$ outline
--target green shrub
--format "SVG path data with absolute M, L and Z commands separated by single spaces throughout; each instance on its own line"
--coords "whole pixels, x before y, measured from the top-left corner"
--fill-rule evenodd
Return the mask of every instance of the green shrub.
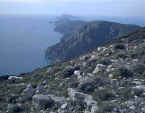
M 116 44 L 114 47 L 114 49 L 126 49 L 125 45 L 123 44 Z
M 139 48 L 135 49 L 133 53 L 131 55 L 132 59 L 133 58 L 141 57 L 145 55 L 145 49 L 143 48 Z
M 127 59 L 125 58 L 129 57 L 124 53 L 118 53 L 117 56 L 117 58 Z
M 96 91 L 94 94 L 94 98 L 99 101 L 105 101 L 114 99 L 115 97 L 114 93 L 110 90 L 108 89 L 101 89 L 103 90 Z
M 98 61 L 99 64 L 107 65 L 110 65 L 112 62 L 109 60 L 111 59 L 105 58 Z
M 106 103 L 104 104 L 100 107 L 101 109 L 100 108 L 100 113 L 109 113 L 113 111 L 113 109 L 117 106 L 114 104 L 110 103 Z
M 145 48 L 137 48 L 136 51 L 137 54 L 141 56 L 144 55 L 145 55 Z
M 133 67 L 133 72 L 140 74 L 143 74 L 145 71 L 145 65 L 143 64 L 138 64 L 134 66 Z
M 121 98 L 122 96 L 124 100 L 127 100 L 134 97 L 134 95 L 132 93 L 132 89 L 130 88 L 125 87 L 125 88 L 120 89 L 119 94 Z
M 118 75 L 122 77 L 123 79 L 124 77 L 127 78 L 134 76 L 133 75 L 132 71 L 128 69 L 125 67 L 121 67 L 120 69 L 119 67 L 118 74 Z
M 132 53 L 131 55 L 131 59 L 132 58 L 134 59 L 138 57 L 138 54 L 136 53 Z

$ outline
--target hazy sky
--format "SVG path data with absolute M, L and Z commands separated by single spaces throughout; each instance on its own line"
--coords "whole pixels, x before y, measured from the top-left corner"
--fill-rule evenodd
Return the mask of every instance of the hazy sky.
M 86 16 L 117 16 L 126 17 L 131 16 L 144 17 L 145 19 L 145 0 L 0 0 L 0 14 L 31 14 L 47 14 L 51 15 L 68 14 Z

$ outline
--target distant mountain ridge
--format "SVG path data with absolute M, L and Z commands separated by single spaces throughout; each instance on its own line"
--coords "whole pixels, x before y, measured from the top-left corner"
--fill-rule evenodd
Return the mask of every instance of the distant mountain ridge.
M 87 23 L 88 22 L 79 22 L 82 24 L 75 24 L 80 21 L 74 21 L 70 23 L 72 24 L 67 24 L 67 27 L 72 26 L 74 27 L 69 27 L 72 29 L 67 29 L 65 34 L 65 30 L 63 31 L 61 30 L 65 29 L 65 25 L 63 25 L 63 22 L 56 27 L 56 30 L 62 32 L 63 32 L 64 35 L 61 41 L 55 45 L 47 48 L 46 55 L 49 59 L 51 59 L 55 62 L 57 62 L 67 60 L 75 57 L 85 53 L 94 49 L 98 46 L 102 44 L 107 41 L 111 40 L 129 33 L 141 28 L 140 26 L 134 25 L 122 24 L 114 22 L 100 21 L 95 21 Z

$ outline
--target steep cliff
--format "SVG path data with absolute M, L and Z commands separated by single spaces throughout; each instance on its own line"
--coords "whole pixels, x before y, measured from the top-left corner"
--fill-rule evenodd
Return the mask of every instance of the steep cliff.
M 46 54 L 46 55 L 48 58 L 53 60 L 54 62 L 67 60 L 75 57 L 85 53 L 96 48 L 98 46 L 102 44 L 107 41 L 114 39 L 118 37 L 134 31 L 141 27 L 134 25 L 129 25 L 121 24 L 113 22 L 100 21 L 96 21 L 85 24 L 87 25 L 78 24 L 79 22 L 73 21 L 75 22 L 70 22 L 74 24 L 67 24 L 67 27 L 62 25 L 58 25 L 60 26 L 65 29 L 64 30 L 67 28 L 66 34 L 64 36 L 60 42 L 55 45 L 48 47 Z M 68 29 L 68 26 L 76 26 L 77 23 L 77 27 L 73 27 L 72 29 Z M 61 31 L 60 27 L 58 30 L 59 30 L 64 33 L 64 31 Z M 82 26 L 80 28 L 78 26 Z M 74 29 L 76 28 L 77 30 Z M 78 27 L 79 29 L 77 29 Z

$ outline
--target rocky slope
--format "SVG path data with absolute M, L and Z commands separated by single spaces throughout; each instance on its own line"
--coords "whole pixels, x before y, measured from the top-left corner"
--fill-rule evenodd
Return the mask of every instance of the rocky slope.
M 65 34 L 60 42 L 55 45 L 48 48 L 46 53 L 46 57 L 47 55 L 48 59 L 52 59 L 55 62 L 67 60 L 75 57 L 85 53 L 96 48 L 96 46 L 100 45 L 106 41 L 111 40 L 120 36 L 122 36 L 130 32 L 132 32 L 139 28 L 139 26 L 131 25 L 126 25 L 113 22 L 100 21 L 96 21 L 88 23 L 87 22 L 84 26 L 85 22 L 77 21 L 71 21 L 69 22 L 65 21 L 63 22 L 62 22 L 56 26 L 56 30 L 62 33 L 66 33 Z M 76 28 L 76 31 L 73 30 L 75 30 Z M 73 34 L 72 32 L 73 31 Z
M 64 113 L 145 113 L 145 49 L 145 28 L 144 28 L 123 37 L 108 42 L 102 46 L 97 47 L 95 50 L 86 54 L 82 55 L 75 59 L 41 69 L 38 69 L 30 73 L 26 73 L 18 76 L 2 77 L 0 79 L 0 113 Z

